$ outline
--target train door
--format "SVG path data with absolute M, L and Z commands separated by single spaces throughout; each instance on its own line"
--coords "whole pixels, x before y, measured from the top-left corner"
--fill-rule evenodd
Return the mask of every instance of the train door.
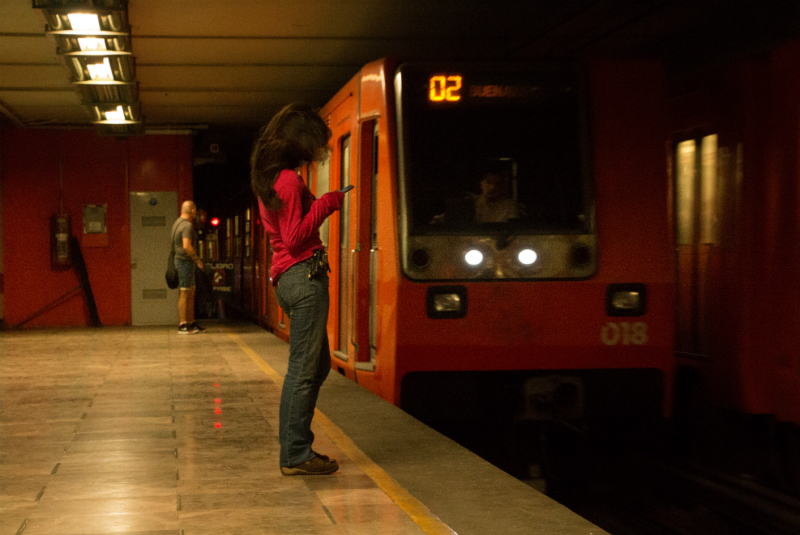
M 353 321 L 355 325 L 353 336 L 356 370 L 374 371 L 376 355 L 377 301 L 377 257 L 378 253 L 377 230 L 377 207 L 376 203 L 377 183 L 377 149 L 378 124 L 376 119 L 362 122 L 359 129 L 359 168 L 358 191 L 354 191 L 354 199 L 357 203 L 357 242 L 355 248 L 355 280 Z
M 350 242 L 350 194 L 346 194 L 339 215 L 339 226 L 338 297 L 338 333 L 336 346 L 334 350 L 334 355 L 344 361 L 348 361 L 349 357 L 350 321 L 350 282 L 351 278 L 350 261 L 351 255 L 349 250 Z M 351 136 L 347 135 L 340 140 L 340 166 L 341 188 L 350 185 Z
M 340 250 L 339 261 L 338 343 L 334 354 L 346 362 L 352 358 L 356 370 L 375 370 L 376 324 L 377 238 L 376 226 L 375 197 L 377 174 L 377 160 L 375 152 L 377 145 L 377 120 L 368 120 L 359 125 L 356 155 L 352 153 L 351 137 L 343 138 L 341 148 L 341 188 L 350 184 L 349 171 L 352 157 L 357 157 L 358 171 L 354 190 L 346 196 L 340 215 L 339 246 Z
M 675 219 L 676 258 L 678 284 L 676 348 L 680 356 L 704 360 L 709 358 L 714 306 L 718 296 L 720 252 L 720 223 L 723 182 L 720 178 L 720 161 L 716 135 L 707 135 L 683 140 L 677 144 L 675 158 Z

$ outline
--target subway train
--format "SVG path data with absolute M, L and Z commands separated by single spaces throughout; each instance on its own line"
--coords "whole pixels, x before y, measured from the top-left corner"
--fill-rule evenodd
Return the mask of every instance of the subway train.
M 321 111 L 334 133 L 330 159 L 302 171 L 317 194 L 353 183 L 347 206 L 322 229 L 332 260 L 329 337 L 334 348 L 334 368 L 389 401 L 419 413 L 427 407 L 431 414 L 491 413 L 501 407 L 526 418 L 582 418 L 591 413 L 658 405 L 662 414 L 692 419 L 699 432 L 724 411 L 740 429 L 725 440 L 769 440 L 771 449 L 800 451 L 800 158 L 796 152 L 800 142 L 800 40 L 769 50 L 724 60 L 677 65 L 651 61 L 594 61 L 581 68 L 415 64 L 384 60 L 366 65 Z M 271 255 L 252 200 L 242 202 L 221 234 L 247 243 L 232 260 L 236 282 L 230 298 L 251 318 L 285 339 L 289 323 L 277 306 L 267 275 Z M 480 194 L 480 171 L 500 167 L 508 196 L 520 203 L 522 217 L 503 223 L 469 223 L 465 204 Z M 470 266 L 466 254 L 480 253 L 482 262 Z
M 667 416 L 689 450 L 728 443 L 744 449 L 735 469 L 780 488 L 800 488 L 800 188 L 800 102 L 800 41 L 770 51 L 724 61 L 678 66 L 639 60 L 589 62 L 581 67 L 404 63 L 385 59 L 365 66 L 321 111 L 334 133 L 330 159 L 302 170 L 316 194 L 353 184 L 347 205 L 322 228 L 332 265 L 329 333 L 335 370 L 430 424 L 458 421 L 566 422 L 575 429 L 592 420 L 603 429 L 612 417 L 625 424 L 655 415 Z M 227 246 L 232 290 L 227 300 L 265 328 L 288 340 L 288 320 L 277 306 L 268 276 L 270 252 L 252 197 L 224 218 L 219 243 L 245 243 Z M 475 222 L 475 200 L 482 193 L 481 172 L 498 169 L 506 196 L 517 203 L 517 217 L 505 222 Z
M 333 133 L 328 158 L 301 170 L 315 195 L 353 184 L 341 211 L 331 216 L 320 231 L 329 253 L 331 305 L 328 328 L 334 370 L 425 421 L 509 417 L 534 422 L 556 420 L 578 423 L 614 416 L 656 418 L 669 412 L 675 362 L 674 351 L 676 282 L 663 148 L 667 131 L 663 68 L 651 62 L 599 63 L 587 66 L 402 62 L 386 58 L 364 66 L 320 111 Z M 276 335 L 288 340 L 289 320 L 278 306 L 268 274 L 271 254 L 253 197 L 221 223 L 215 250 L 232 259 L 230 302 Z

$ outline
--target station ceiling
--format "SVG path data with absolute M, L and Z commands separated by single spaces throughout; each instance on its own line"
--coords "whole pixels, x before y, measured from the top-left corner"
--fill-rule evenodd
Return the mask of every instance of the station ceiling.
M 364 63 L 387 56 L 420 59 L 547 60 L 608 56 L 661 58 L 674 68 L 724 61 L 741 54 L 757 54 L 784 41 L 800 36 L 800 0 L 249 0 L 132 0 L 127 4 L 139 100 L 146 130 L 258 127 L 286 103 L 303 100 L 321 107 Z M 29 0 L 0 0 L 0 123 L 28 127 L 91 127 L 91 119 L 57 54 L 54 38 L 45 34 L 44 22 Z

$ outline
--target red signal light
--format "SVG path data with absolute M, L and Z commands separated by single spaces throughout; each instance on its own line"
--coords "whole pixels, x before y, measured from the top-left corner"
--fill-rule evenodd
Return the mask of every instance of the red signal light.
M 215 227 L 219 225 L 220 223 L 220 219 L 215 217 L 210 220 L 210 224 Z

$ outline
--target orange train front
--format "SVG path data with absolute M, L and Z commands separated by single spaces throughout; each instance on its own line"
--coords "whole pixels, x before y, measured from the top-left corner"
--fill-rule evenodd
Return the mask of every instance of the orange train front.
M 385 59 L 367 65 L 320 111 L 333 132 L 330 159 L 304 171 L 316 195 L 352 184 L 345 206 L 322 229 L 332 265 L 329 331 L 335 369 L 385 399 L 429 420 L 493 406 L 501 399 L 510 411 L 525 411 L 528 418 L 581 420 L 593 416 L 659 416 L 669 407 L 673 368 L 675 272 L 668 215 L 668 189 L 664 169 L 664 107 L 662 70 L 648 63 L 599 63 L 580 70 L 572 66 L 403 63 Z M 286 338 L 289 322 L 277 308 L 266 276 L 269 255 L 262 242 L 261 280 L 265 326 Z

